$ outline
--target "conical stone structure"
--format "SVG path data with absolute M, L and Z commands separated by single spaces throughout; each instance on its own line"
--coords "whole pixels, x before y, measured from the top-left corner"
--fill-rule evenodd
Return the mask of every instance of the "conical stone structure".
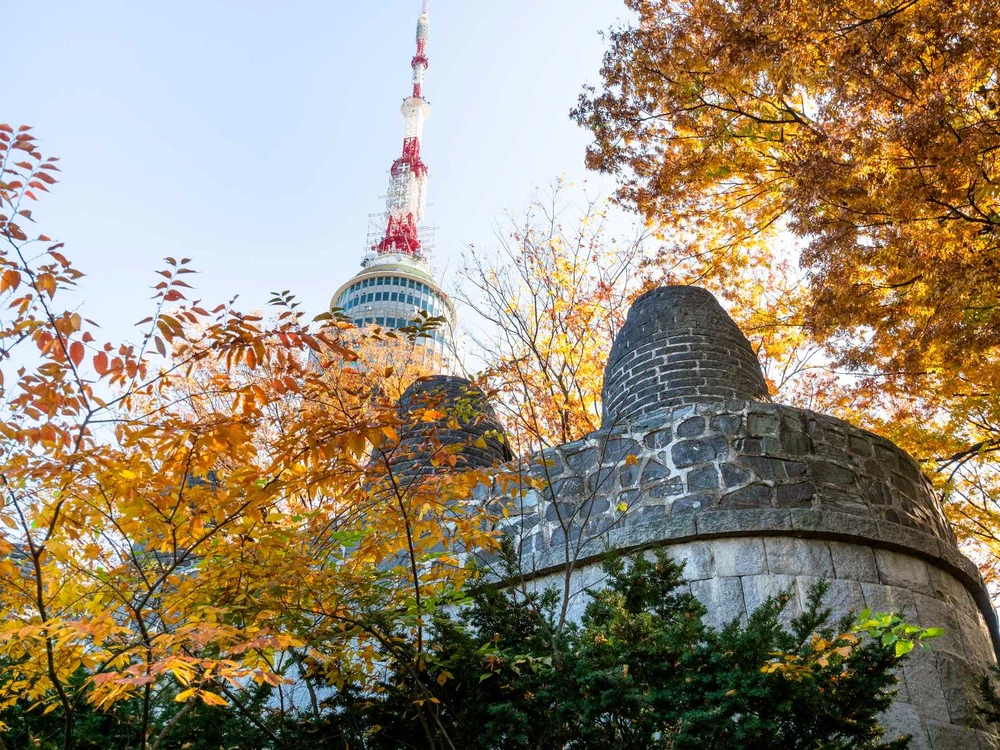
M 437 450 L 446 449 L 455 451 L 456 463 L 454 470 L 484 469 L 510 461 L 512 454 L 505 441 L 503 429 L 484 394 L 466 378 L 446 375 L 420 377 L 406 389 L 400 398 L 397 407 L 400 420 L 399 440 L 382 459 L 400 481 L 411 482 L 420 476 L 440 474 L 445 467 L 431 465 L 431 457 Z
M 708 623 L 719 626 L 752 612 L 767 596 L 791 589 L 795 594 L 787 615 L 797 614 L 809 588 L 822 578 L 830 581 L 827 603 L 836 614 L 866 609 L 901 612 L 910 622 L 947 629 L 930 652 L 913 654 L 902 669 L 899 699 L 884 720 L 890 736 L 913 734 L 915 748 L 958 750 L 998 747 L 976 713 L 976 682 L 994 658 L 998 639 L 997 618 L 977 567 L 960 553 L 936 495 L 915 461 L 889 441 L 829 416 L 770 402 L 757 358 L 742 333 L 709 292 L 695 287 L 664 287 L 638 298 L 614 343 L 604 379 L 604 424 L 600 431 L 527 460 L 527 471 L 543 481 L 545 492 L 528 491 L 515 500 L 520 512 L 509 527 L 539 585 L 563 576 L 567 546 L 577 561 L 570 612 L 579 616 L 586 601 L 583 589 L 601 583 L 600 560 L 608 547 L 627 552 L 665 545 L 683 563 L 690 590 L 708 607 Z

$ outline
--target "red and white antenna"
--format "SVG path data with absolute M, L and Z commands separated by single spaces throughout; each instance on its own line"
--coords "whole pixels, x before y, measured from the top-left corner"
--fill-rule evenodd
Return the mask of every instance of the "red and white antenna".
M 420 154 L 423 125 L 430 113 L 430 106 L 423 96 L 423 85 L 428 62 L 426 51 L 429 29 L 428 0 L 423 0 L 422 11 L 417 21 L 416 38 L 416 53 L 412 59 L 413 83 L 411 95 L 404 100 L 401 109 L 406 122 L 402 153 L 392 164 L 386 207 L 385 230 L 381 240 L 371 248 L 379 255 L 399 253 L 422 258 L 418 226 L 424 217 L 428 176 L 426 165 L 422 162 Z

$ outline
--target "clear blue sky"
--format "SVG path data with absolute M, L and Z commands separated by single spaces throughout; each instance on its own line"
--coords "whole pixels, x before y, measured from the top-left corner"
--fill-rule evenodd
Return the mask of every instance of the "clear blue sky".
M 390 163 L 400 149 L 403 124 L 398 105 L 409 90 L 413 36 L 420 0 L 288 0 L 284 2 L 180 0 L 169 2 L 43 0 L 12 5 L 4 11 L 5 38 L 0 53 L 3 70 L 0 121 L 32 124 L 46 154 L 62 156 L 63 180 L 35 211 L 42 231 L 67 243 L 68 252 L 91 277 L 82 282 L 83 311 L 115 335 L 149 312 L 149 287 L 164 255 L 192 256 L 201 275 L 193 278 L 199 294 L 213 303 L 239 293 L 246 309 L 263 307 L 271 290 L 292 289 L 311 311 L 322 312 L 337 285 L 357 271 L 370 214 L 381 208 Z M 598 34 L 626 12 L 620 0 L 432 0 L 427 97 L 434 108 L 425 130 L 424 156 L 431 173 L 428 222 L 438 226 L 436 266 L 453 266 L 467 243 L 489 247 L 494 219 L 506 209 L 523 205 L 535 187 L 544 187 L 558 175 L 596 181 L 582 166 L 587 135 L 566 116 L 584 82 L 596 83 L 603 46 Z

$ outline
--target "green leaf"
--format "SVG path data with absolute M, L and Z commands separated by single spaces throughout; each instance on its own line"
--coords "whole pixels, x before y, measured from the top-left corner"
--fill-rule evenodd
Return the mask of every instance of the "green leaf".
M 933 627 L 925 629 L 920 635 L 919 638 L 921 639 L 938 637 L 944 634 L 945 630 L 943 627 Z
M 895 645 L 895 654 L 896 658 L 900 658 L 911 651 L 914 647 L 915 643 L 911 640 L 898 640 Z

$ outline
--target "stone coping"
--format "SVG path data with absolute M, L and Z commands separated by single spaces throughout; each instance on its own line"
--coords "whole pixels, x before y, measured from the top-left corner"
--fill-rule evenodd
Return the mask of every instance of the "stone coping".
M 972 595 L 989 629 L 995 653 L 1000 661 L 1000 623 L 978 568 L 955 548 L 931 535 L 888 521 L 840 513 L 807 509 L 751 509 L 747 510 L 705 510 L 661 519 L 638 525 L 620 525 L 581 545 L 575 557 L 577 566 L 599 563 L 611 550 L 623 554 L 679 543 L 729 537 L 785 536 L 838 541 L 904 552 L 926 561 L 954 576 Z M 533 570 L 523 576 L 527 581 L 551 575 L 565 568 L 566 548 L 560 544 L 534 555 L 532 561 Z

